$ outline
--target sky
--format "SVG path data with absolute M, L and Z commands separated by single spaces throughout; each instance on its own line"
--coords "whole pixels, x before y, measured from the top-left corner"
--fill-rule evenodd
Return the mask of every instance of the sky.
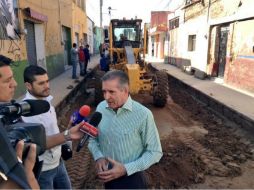
M 151 12 L 152 11 L 166 11 L 170 9 L 174 9 L 181 0 L 103 0 L 103 7 L 102 11 L 103 15 L 103 26 L 109 24 L 110 18 L 111 16 L 111 19 L 116 18 L 121 19 L 124 17 L 127 19 L 135 18 L 136 15 L 138 17 L 136 18 L 141 18 L 144 24 L 144 22 L 150 22 Z M 101 0 L 87 0 L 87 13 L 90 18 L 94 21 L 96 26 L 100 26 L 99 5 L 99 1 Z M 111 15 L 108 14 L 108 7 L 112 7 L 111 14 Z

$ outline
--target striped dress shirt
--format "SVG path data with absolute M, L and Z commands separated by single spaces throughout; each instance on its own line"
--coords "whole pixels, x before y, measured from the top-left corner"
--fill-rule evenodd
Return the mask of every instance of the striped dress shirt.
M 97 138 L 91 139 L 90 138 L 88 147 L 95 160 L 105 157 L 109 157 L 123 164 L 126 169 L 128 175 L 147 169 L 153 164 L 159 161 L 162 156 L 162 150 L 159 136 L 155 122 L 151 111 L 139 103 L 133 100 L 129 97 L 125 104 L 120 108 L 116 112 L 109 107 L 106 101 L 101 102 L 97 107 L 98 112 L 102 113 L 102 120 L 98 126 L 99 134 Z

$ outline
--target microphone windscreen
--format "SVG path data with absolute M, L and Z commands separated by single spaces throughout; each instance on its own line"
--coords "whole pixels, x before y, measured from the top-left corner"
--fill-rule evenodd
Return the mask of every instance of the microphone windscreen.
M 25 115 L 22 115 L 27 117 L 37 115 L 48 112 L 50 108 L 50 105 L 48 101 L 44 100 L 34 100 L 30 99 L 32 100 L 24 100 L 24 102 L 27 102 L 30 106 L 30 108 L 29 113 L 23 114 Z
M 86 105 L 84 105 L 80 108 L 79 113 L 80 115 L 84 117 L 86 117 L 90 114 L 90 110 L 91 110 L 90 106 Z
M 89 119 L 89 124 L 90 124 L 95 127 L 97 127 L 100 122 L 102 118 L 102 114 L 99 112 L 95 112 L 92 116 L 90 120 Z

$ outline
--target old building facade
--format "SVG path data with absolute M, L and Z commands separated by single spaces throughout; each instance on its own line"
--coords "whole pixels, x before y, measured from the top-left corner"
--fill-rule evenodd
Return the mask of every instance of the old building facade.
M 7 38 L 1 40 L 3 44 L 0 49 L 0 53 L 14 60 L 13 69 L 15 78 L 18 83 L 18 87 L 16 91 L 15 97 L 18 97 L 23 94 L 25 90 L 23 82 L 23 74 L 24 68 L 28 65 L 38 65 L 44 67 L 48 72 L 50 78 L 53 78 L 58 75 L 61 74 L 70 63 L 70 50 L 73 42 L 80 44 L 85 42 L 87 31 L 87 23 L 85 9 L 85 0 L 60 0 L 56 1 L 46 0 L 41 1 L 25 0 L 14 0 L 13 3 L 17 19 L 17 28 L 16 32 L 18 36 L 16 39 Z
M 163 54 L 166 52 L 165 49 L 165 43 L 167 39 L 167 20 L 169 12 L 167 11 L 152 11 L 151 14 L 151 18 L 149 36 L 149 41 L 148 54 L 153 57 L 155 57 L 159 59 L 164 59 L 165 55 Z
M 215 77 L 223 81 L 223 83 L 242 90 L 250 92 L 254 92 L 254 33 L 252 32 L 254 28 L 254 13 L 250 8 L 254 5 L 254 1 L 249 0 L 185 0 L 180 8 L 169 15 L 169 36 L 170 40 L 169 44 L 169 57 L 168 62 L 176 65 L 184 69 L 188 68 L 193 71 L 204 73 L 204 75 Z

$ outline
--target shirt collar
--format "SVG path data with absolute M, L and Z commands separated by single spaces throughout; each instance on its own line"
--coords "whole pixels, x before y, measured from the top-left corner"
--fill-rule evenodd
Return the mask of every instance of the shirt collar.
M 123 109 L 127 110 L 132 111 L 132 99 L 130 95 L 127 100 L 123 106 L 118 109 Z M 111 109 L 108 105 L 108 103 L 106 103 L 106 107 L 107 109 Z
M 27 91 L 26 96 L 25 94 L 25 99 L 32 99 L 34 100 L 39 99 L 35 97 Z M 50 102 L 52 101 L 53 97 L 54 96 L 49 95 L 48 97 L 42 98 L 42 99 L 47 101 Z

